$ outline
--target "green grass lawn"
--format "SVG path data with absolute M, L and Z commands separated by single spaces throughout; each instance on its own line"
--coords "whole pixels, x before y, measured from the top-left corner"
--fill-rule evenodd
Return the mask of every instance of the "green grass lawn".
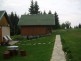
M 19 49 L 24 50 L 27 52 L 27 56 L 23 57 L 19 56 L 21 55 L 14 56 L 9 59 L 5 60 L 4 58 L 3 60 L 3 53 L 6 49 L 6 46 L 0 46 L 0 61 L 24 61 L 22 60 L 27 61 L 50 61 L 50 60 L 52 53 L 53 48 L 54 44 L 55 34 L 54 32 L 52 35 L 39 38 L 30 40 L 25 39 L 21 38 L 20 40 L 16 45 L 20 46 L 19 47 Z M 21 36 L 17 36 L 13 38 L 19 37 Z M 38 43 L 42 43 L 43 44 L 38 44 Z M 49 44 L 49 42 L 50 42 L 50 43 Z M 47 44 L 44 44 L 45 43 Z M 36 45 L 33 45 L 34 44 Z
M 72 29 L 68 30 L 58 30 L 54 31 L 52 35 L 51 36 L 47 36 L 36 39 L 29 40 L 23 39 L 23 38 L 19 36 L 16 36 L 13 38 L 20 39 L 19 43 L 15 44 L 18 45 L 20 49 L 26 50 L 27 54 L 27 56 L 23 57 L 22 57 L 19 55 L 13 57 L 7 60 L 4 60 L 3 57 L 3 53 L 6 49 L 6 46 L 0 46 L 0 61 L 24 61 L 22 60 L 27 61 L 50 61 L 51 56 L 53 47 L 54 46 L 54 42 L 55 36 L 56 34 L 60 34 L 62 38 L 63 48 L 64 48 L 66 49 L 64 50 L 68 52 L 67 56 L 68 55 L 70 59 L 71 57 L 71 60 L 66 60 L 69 61 L 81 61 L 81 46 L 80 48 L 81 44 L 81 29 Z M 39 43 L 41 43 L 43 44 L 37 44 Z M 44 44 L 42 43 L 46 43 L 47 44 Z M 48 43 L 51 42 L 50 44 Z M 34 44 L 36 45 L 33 45 Z
M 70 61 L 81 61 L 81 29 L 77 29 L 73 30 L 67 30 L 65 31 L 61 30 L 60 33 L 62 38 L 62 42 L 64 42 L 63 46 L 65 46 L 68 52 L 71 53 L 72 57 L 71 56 L 72 60 Z M 68 59 L 68 61 L 69 61 L 69 60 Z

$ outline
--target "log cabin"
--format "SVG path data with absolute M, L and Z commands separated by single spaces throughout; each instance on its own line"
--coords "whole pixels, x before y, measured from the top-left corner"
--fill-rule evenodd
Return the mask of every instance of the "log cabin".
M 7 11 L 0 11 L 0 44 L 4 42 L 3 37 L 7 35 L 11 36 L 10 35 L 10 28 L 8 20 L 9 20 L 8 17 L 7 13 L 5 12 Z
M 18 24 L 20 27 L 21 35 L 26 37 L 33 36 L 39 36 L 44 35 L 51 34 L 53 28 L 55 24 L 55 19 L 53 14 L 47 14 L 43 15 L 39 14 L 40 15 L 22 15 L 18 23 Z

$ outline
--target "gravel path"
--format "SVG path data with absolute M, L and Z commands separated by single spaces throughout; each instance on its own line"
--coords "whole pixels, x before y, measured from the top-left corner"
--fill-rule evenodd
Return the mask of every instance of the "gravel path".
M 64 51 L 63 53 L 62 47 L 60 35 L 56 35 L 55 44 L 54 45 L 52 57 L 50 61 L 66 61 Z

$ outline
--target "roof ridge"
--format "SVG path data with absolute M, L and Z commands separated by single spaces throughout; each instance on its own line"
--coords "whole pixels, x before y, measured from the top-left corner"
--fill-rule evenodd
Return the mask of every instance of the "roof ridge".
M 52 14 L 39 14 L 27 15 L 23 14 L 25 15 L 20 15 L 23 16 L 31 16 L 42 15 L 54 15 Z

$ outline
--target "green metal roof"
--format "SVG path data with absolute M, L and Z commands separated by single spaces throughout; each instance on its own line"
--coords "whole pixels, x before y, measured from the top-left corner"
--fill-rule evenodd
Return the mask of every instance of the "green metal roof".
M 27 25 L 55 25 L 55 19 L 53 14 L 41 15 L 42 14 L 38 15 L 22 15 L 19 21 L 18 25 L 22 26 Z
M 5 11 L 0 11 L 0 21 L 5 13 Z

